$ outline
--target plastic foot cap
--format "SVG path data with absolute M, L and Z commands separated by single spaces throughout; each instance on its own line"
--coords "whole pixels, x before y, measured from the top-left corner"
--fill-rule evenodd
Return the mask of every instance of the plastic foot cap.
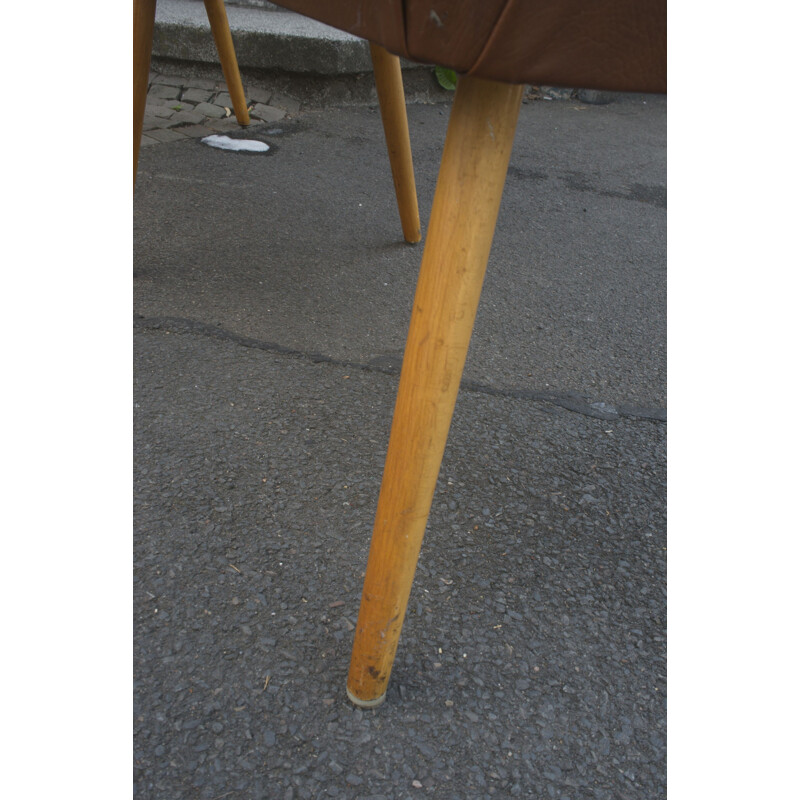
M 386 695 L 385 691 L 379 698 L 372 700 L 363 700 L 357 697 L 350 691 L 349 687 L 346 688 L 348 698 L 349 698 L 352 703 L 361 708 L 374 708 L 382 704 L 386 700 Z

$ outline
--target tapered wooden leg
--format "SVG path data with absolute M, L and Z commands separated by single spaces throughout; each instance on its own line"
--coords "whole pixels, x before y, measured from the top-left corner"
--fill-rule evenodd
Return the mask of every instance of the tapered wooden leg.
M 223 73 L 234 108 L 234 113 L 240 125 L 248 125 L 250 120 L 246 101 L 234 48 L 227 15 L 223 0 L 204 0 L 205 7 L 218 52 Z
M 421 241 L 420 223 L 404 92 L 399 58 L 377 45 L 370 43 L 370 49 L 385 136 L 404 238 L 411 244 Z
M 448 129 L 414 303 L 370 550 L 347 685 L 348 696 L 357 706 L 377 706 L 384 698 L 403 621 L 470 340 L 504 184 L 523 88 L 464 76 L 459 80 Z
M 135 188 L 139 154 L 148 86 L 155 15 L 156 0 L 134 0 L 133 7 L 133 184 Z

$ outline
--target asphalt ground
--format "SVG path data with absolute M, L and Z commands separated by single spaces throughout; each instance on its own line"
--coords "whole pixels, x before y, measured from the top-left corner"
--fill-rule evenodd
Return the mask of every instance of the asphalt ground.
M 142 148 L 134 209 L 135 472 L 134 477 L 134 786 L 139 798 L 401 798 L 412 797 L 661 798 L 666 789 L 666 99 L 630 96 L 600 107 L 567 100 L 524 104 L 475 331 L 386 703 L 372 712 L 353 708 L 343 688 L 421 247 L 402 242 L 377 108 L 313 110 L 230 134 L 269 143 L 267 155 L 224 152 L 187 138 Z M 408 107 L 424 232 L 430 208 L 449 109 L 441 104 Z

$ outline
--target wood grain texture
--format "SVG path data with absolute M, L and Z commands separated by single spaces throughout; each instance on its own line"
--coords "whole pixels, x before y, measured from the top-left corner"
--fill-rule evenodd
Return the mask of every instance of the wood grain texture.
M 520 106 L 522 87 L 465 77 L 459 82 L 450 119 L 414 302 L 379 499 L 348 679 L 348 696 L 358 704 L 378 704 L 384 695 L 389 679 L 451 421 L 488 260 Z
M 405 99 L 399 58 L 391 54 L 381 46 L 369 44 L 384 131 L 404 238 L 409 244 L 421 241 L 421 230 Z
M 248 125 L 250 120 L 239 69 L 229 25 L 228 19 L 223 0 L 204 0 L 205 7 L 219 56 L 224 77 L 234 108 L 234 113 L 240 125 Z

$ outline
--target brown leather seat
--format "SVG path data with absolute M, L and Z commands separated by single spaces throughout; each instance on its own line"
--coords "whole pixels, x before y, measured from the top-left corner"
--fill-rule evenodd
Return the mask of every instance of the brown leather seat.
M 508 83 L 660 93 L 666 92 L 666 53 L 667 21 L 666 0 L 480 0 L 476 2 L 456 0 L 278 0 L 280 5 L 385 47 L 390 52 L 410 60 L 449 67 L 463 74 Z

